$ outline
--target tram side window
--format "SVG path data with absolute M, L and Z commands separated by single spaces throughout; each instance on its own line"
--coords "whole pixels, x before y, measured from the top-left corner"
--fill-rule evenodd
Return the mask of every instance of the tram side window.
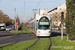
M 33 23 L 31 23 L 31 29 L 33 29 Z

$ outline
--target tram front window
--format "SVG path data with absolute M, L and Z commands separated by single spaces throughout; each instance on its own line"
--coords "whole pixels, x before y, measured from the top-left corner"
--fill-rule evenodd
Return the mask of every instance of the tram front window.
M 38 29 L 45 29 L 43 30 L 49 29 L 50 25 L 49 20 L 48 18 L 44 16 L 45 17 L 42 17 L 39 21 L 38 25 Z
M 49 29 L 49 25 L 39 25 L 39 28 L 37 29 L 45 29 L 43 30 L 48 29 Z

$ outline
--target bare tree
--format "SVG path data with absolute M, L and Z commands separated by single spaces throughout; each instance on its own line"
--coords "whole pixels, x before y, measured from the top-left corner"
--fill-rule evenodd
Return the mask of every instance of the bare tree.
M 61 22 L 61 17 L 59 12 L 56 12 L 52 14 L 52 26 L 58 26 L 59 22 Z
M 9 16 L 3 13 L 1 9 L 0 11 L 0 23 L 12 23 L 12 21 L 15 21 L 11 19 L 10 20 Z
M 60 26 L 61 22 L 61 12 L 56 12 L 51 15 L 52 17 L 52 26 Z M 64 12 L 64 17 L 63 24 L 65 22 L 66 12 L 66 10 L 62 11 Z

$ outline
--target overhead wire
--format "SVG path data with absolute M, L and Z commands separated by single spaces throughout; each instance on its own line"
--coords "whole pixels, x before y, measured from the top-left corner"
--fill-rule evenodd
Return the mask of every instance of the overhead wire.
M 37 3 L 39 4 L 35 7 L 38 8 L 38 6 L 42 3 L 51 3 L 49 2 L 42 2 L 42 0 L 39 1 L 41 2 L 25 2 L 25 0 L 23 1 L 17 1 L 20 2 L 24 2 L 24 16 L 25 14 L 25 4 L 28 3 Z M 13 0 L 11 1 L 15 1 L 17 0 Z
M 24 1 L 24 17 L 25 15 L 25 0 Z
M 24 2 L 24 17 L 25 15 L 25 2 L 26 4 L 25 0 L 23 1 L 17 1 L 20 2 Z M 17 0 L 13 0 L 11 1 L 15 1 Z
M 39 3 L 42 1 L 38 2 L 26 2 L 24 3 Z M 50 3 L 52 1 L 45 1 L 47 2 L 41 2 L 43 3 Z M 23 2 L 25 1 L 23 1 L 13 0 L 11 1 L 14 1 Z
M 42 1 L 42 0 L 38 3 L 38 4 L 36 8 L 39 6 Z

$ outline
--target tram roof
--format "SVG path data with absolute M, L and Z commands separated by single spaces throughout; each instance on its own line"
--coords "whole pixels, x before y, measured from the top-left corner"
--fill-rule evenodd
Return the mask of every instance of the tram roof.
M 51 16 L 47 15 L 39 15 L 41 16 L 37 16 L 36 18 L 38 21 L 41 17 L 45 16 L 49 18 L 51 21 Z
M 35 21 L 37 20 L 35 19 L 33 19 L 33 20 L 28 23 L 31 23 Z
M 42 16 L 46 16 L 47 17 L 51 20 L 51 16 L 47 15 L 39 15 L 41 16 L 37 16 L 36 19 L 34 19 L 28 23 L 36 22 L 35 21 L 40 19 Z

